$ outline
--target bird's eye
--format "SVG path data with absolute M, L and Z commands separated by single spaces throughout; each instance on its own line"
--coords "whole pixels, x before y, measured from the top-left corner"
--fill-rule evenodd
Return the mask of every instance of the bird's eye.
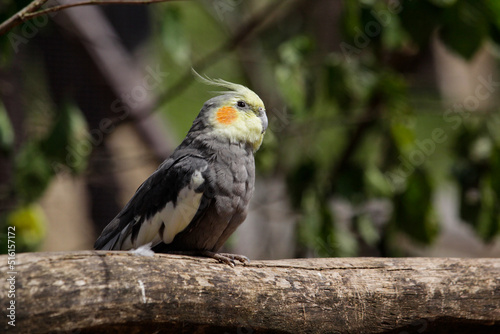
M 237 106 L 241 108 L 244 108 L 248 105 L 243 101 L 238 101 L 237 104 Z

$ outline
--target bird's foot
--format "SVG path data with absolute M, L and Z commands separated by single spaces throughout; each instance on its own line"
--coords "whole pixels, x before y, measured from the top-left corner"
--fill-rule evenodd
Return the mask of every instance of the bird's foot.
M 168 251 L 165 253 L 172 254 L 192 256 L 202 256 L 212 258 L 222 263 L 228 264 L 232 267 L 234 267 L 236 263 L 235 261 L 238 261 L 245 265 L 249 264 L 250 260 L 245 256 L 236 254 L 224 253 L 219 253 L 206 250 L 204 251 Z
M 215 259 L 222 263 L 228 264 L 232 267 L 234 267 L 236 263 L 235 261 L 238 261 L 245 265 L 249 264 L 250 260 L 245 256 L 236 254 L 224 253 L 220 253 L 209 251 L 201 251 L 201 255 Z

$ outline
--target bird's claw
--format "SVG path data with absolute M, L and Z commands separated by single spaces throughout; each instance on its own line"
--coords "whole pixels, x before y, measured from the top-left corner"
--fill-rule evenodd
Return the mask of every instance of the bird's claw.
M 246 265 L 251 262 L 250 261 L 246 256 L 236 254 L 226 253 L 219 253 L 208 251 L 204 251 L 201 255 L 215 259 L 222 263 L 228 264 L 232 267 L 234 267 L 236 263 L 235 261 L 238 261 L 245 265 Z

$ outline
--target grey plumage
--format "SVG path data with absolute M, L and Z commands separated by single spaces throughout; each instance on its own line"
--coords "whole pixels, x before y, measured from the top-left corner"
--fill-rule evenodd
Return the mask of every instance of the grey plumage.
M 209 166 L 204 174 L 205 180 L 205 191 L 197 213 L 195 217 L 187 228 L 178 234 L 170 245 L 161 244 L 152 249 L 159 251 L 194 250 L 207 250 L 217 252 L 226 240 L 243 221 L 246 217 L 248 204 L 253 194 L 255 174 L 253 152 L 239 144 L 231 144 L 228 149 L 214 152 L 205 158 Z
M 232 93 L 216 97 L 206 102 L 184 140 L 174 152 L 138 189 L 130 201 L 105 229 L 94 245 L 94 249 L 117 250 L 124 250 L 138 247 L 152 241 L 152 249 L 157 252 L 194 251 L 202 251 L 217 252 L 232 233 L 246 219 L 248 204 L 253 194 L 255 177 L 254 152 L 259 145 L 246 138 L 255 138 L 255 133 L 233 135 L 234 129 L 227 130 L 220 124 L 215 124 L 214 117 L 216 111 L 225 106 L 239 106 L 242 117 L 256 117 L 260 122 L 260 142 L 267 126 L 267 119 L 263 105 L 256 95 L 251 96 Z M 242 99 L 254 101 L 247 107 L 241 107 Z

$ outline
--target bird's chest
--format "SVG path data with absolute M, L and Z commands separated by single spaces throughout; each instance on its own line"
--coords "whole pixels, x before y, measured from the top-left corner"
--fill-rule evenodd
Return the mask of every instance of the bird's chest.
M 238 154 L 230 154 L 220 157 L 214 165 L 215 177 L 215 186 L 214 190 L 215 196 L 215 209 L 220 216 L 232 215 L 245 211 L 253 194 L 255 177 L 255 169 L 253 155 L 245 152 Z

